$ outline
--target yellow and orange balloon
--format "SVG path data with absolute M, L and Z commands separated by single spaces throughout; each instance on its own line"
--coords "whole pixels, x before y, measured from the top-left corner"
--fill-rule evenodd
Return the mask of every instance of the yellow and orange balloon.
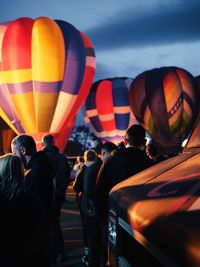
M 0 115 L 10 126 L 17 134 L 24 132 L 33 135 L 37 143 L 41 141 L 41 136 L 46 133 L 54 133 L 57 139 L 62 138 L 63 143 L 67 141 L 62 133 L 66 133 L 66 129 L 71 129 L 73 121 L 78 110 L 83 103 L 89 92 L 94 76 L 96 68 L 96 63 L 94 50 L 92 44 L 85 34 L 76 29 L 74 26 L 64 21 L 57 20 L 53 20 L 47 17 L 41 17 L 34 19 L 23 17 L 11 22 L 0 24 Z

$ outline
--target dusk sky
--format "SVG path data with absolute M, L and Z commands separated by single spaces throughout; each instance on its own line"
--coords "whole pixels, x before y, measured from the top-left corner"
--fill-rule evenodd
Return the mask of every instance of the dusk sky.
M 167 66 L 175 66 L 184 68 L 194 76 L 200 75 L 200 0 L 168 0 L 166 1 L 158 0 L 78 0 L 6 0 L 1 2 L 0 22 L 10 21 L 20 17 L 29 17 L 36 18 L 40 16 L 47 16 L 53 19 L 57 19 L 64 20 L 72 24 L 78 29 L 86 33 L 91 40 L 94 46 L 96 57 L 97 66 L 95 80 L 112 77 L 123 76 L 134 78 L 142 72 L 153 68 Z M 81 120 L 79 115 L 79 122 Z

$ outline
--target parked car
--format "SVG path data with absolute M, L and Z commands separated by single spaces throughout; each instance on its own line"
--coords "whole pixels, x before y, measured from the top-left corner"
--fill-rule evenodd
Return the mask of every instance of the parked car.
M 182 153 L 157 164 L 150 168 L 118 184 L 111 190 L 109 200 L 109 260 L 111 266 L 124 267 L 134 266 L 135 267 L 155 267 L 159 266 L 172 267 L 200 267 L 200 119 L 199 119 L 191 135 L 187 144 Z

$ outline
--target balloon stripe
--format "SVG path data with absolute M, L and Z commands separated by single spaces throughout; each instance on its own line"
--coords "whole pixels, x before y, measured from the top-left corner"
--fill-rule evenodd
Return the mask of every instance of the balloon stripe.
M 66 55 L 65 70 L 64 78 L 63 82 L 62 91 L 68 93 L 76 95 L 78 92 L 81 85 L 83 79 L 86 59 L 86 53 L 85 46 L 79 31 L 69 23 L 62 21 L 56 20 L 56 22 L 60 28 L 62 32 L 64 40 L 65 46 Z
M 171 110 L 168 111 L 168 117 L 171 118 L 177 111 L 178 110 L 183 106 L 181 106 L 183 102 L 183 95 L 181 94 L 177 99 L 176 97 L 177 100 L 173 107 L 172 106 Z
M 136 78 L 130 86 L 129 93 L 129 102 L 131 106 L 131 108 L 135 116 L 139 122 L 142 122 L 144 120 L 142 119 L 145 112 L 146 104 L 145 86 L 145 82 L 146 76 L 142 74 L 143 75 L 139 75 L 137 79 Z M 141 108 L 142 106 L 142 110 Z
M 18 117 L 16 113 L 16 111 L 8 93 L 7 89 L 5 85 L 1 85 L 0 88 L 0 94 L 1 104 L 1 108 L 8 118 L 13 124 L 15 128 L 16 128 L 18 132 L 24 132 L 24 130 Z
M 36 118 L 37 118 L 36 122 L 37 132 L 46 132 L 50 131 L 51 124 L 54 113 L 54 107 L 52 107 L 52 103 L 57 102 L 58 94 L 59 93 L 48 93 L 48 94 L 45 92 L 34 92 L 35 100 L 35 107 L 37 107 L 35 110 L 36 114 Z M 48 97 L 48 101 L 44 101 L 44 100 L 47 96 Z
M 51 132 L 55 132 L 59 131 L 63 124 L 65 120 L 68 116 L 76 100 L 77 96 L 75 96 L 75 95 L 62 92 L 60 92 L 59 97 L 57 103 L 56 110 L 54 114 L 50 130 Z
M 115 114 L 126 114 L 126 113 L 130 114 L 131 110 L 130 111 L 130 106 L 124 106 L 120 107 L 114 107 L 113 109 Z
M 87 47 L 86 50 L 86 56 L 93 57 L 95 58 L 95 52 L 93 48 L 91 47 Z
M 17 69 L 19 70 L 2 71 L 0 71 L 0 84 L 3 83 L 20 83 L 27 82 L 32 80 L 32 70 L 30 69 Z
M 86 113 L 88 117 L 93 117 L 98 115 L 97 109 L 92 109 L 94 110 L 87 110 Z
M 103 130 L 101 123 L 98 117 L 96 116 L 97 117 L 93 117 L 89 118 L 92 124 L 97 132 L 102 132 Z
M 102 122 L 106 122 L 110 121 L 114 119 L 114 114 L 106 114 L 102 115 L 99 115 L 99 117 Z
M 8 88 L 10 93 L 13 94 L 19 94 L 23 93 L 32 92 L 33 88 L 32 88 L 34 83 L 35 90 L 33 91 L 38 92 L 53 93 L 60 92 L 61 87 L 62 83 L 61 81 L 59 82 L 42 82 L 34 81 L 30 81 L 28 82 L 16 84 L 11 84 L 7 83 L 7 88 Z M 0 85 L 1 87 L 1 83 Z
M 88 66 L 94 69 L 96 68 L 96 59 L 92 57 L 87 57 L 86 60 L 86 66 Z
M 16 134 L 19 134 L 19 132 L 15 127 L 12 122 L 11 120 L 10 122 L 10 120 L 1 108 L 0 106 L 0 116 L 8 125 Z
M 65 60 L 64 62 L 65 55 L 64 42 L 61 30 L 56 23 L 52 20 L 46 17 L 41 17 L 36 19 L 33 27 L 32 38 L 32 44 L 31 42 L 32 50 L 32 70 L 33 80 L 39 81 L 52 82 L 59 81 L 63 79 L 64 74 L 64 70 Z
M 119 106 L 127 106 L 129 102 L 128 97 L 128 90 L 126 85 L 123 79 L 116 79 L 112 81 L 113 98 L 113 103 L 114 107 Z
M 102 81 L 99 85 L 96 94 L 96 105 L 98 112 L 100 115 L 104 114 L 108 114 L 113 113 L 113 103 L 112 86 L 112 82 L 107 80 L 104 81 Z M 105 100 L 106 98 L 106 102 Z
M 53 93 L 59 93 L 61 89 L 62 83 L 62 81 L 52 82 L 45 82 L 37 81 L 33 81 L 34 88 L 34 92 Z
M 182 90 L 181 89 L 181 85 L 179 79 L 176 74 L 172 71 L 169 71 L 166 75 L 163 81 L 163 89 L 165 97 L 165 102 L 168 113 L 176 106 L 177 102 L 177 98 L 179 98 L 181 94 Z
M 128 129 L 130 117 L 130 113 L 126 114 L 115 114 L 115 116 L 116 126 L 117 130 L 122 130 L 126 131 Z
M 116 127 L 116 126 L 114 118 L 113 103 L 112 86 L 112 82 L 107 80 L 106 80 L 102 82 L 98 87 L 96 95 L 96 103 L 97 109 L 99 116 L 104 115 L 112 114 L 113 115 L 112 119 L 108 122 L 100 119 L 102 126 L 105 131 L 110 131 L 115 129 Z M 105 100 L 106 98 L 106 102 Z
M 36 128 L 35 111 L 34 107 L 33 94 L 32 92 L 29 92 L 25 94 L 12 94 L 10 95 L 13 103 L 17 112 L 19 118 L 26 132 L 31 133 L 32 133 L 36 132 Z
M 2 48 L 3 40 L 5 33 L 7 29 L 7 26 L 2 24 L 0 24 L 0 65 L 2 61 Z
M 33 19 L 27 18 L 20 18 L 10 23 L 5 33 L 2 46 L 2 66 L 4 71 L 10 70 L 31 68 L 31 47 L 32 29 L 34 21 Z

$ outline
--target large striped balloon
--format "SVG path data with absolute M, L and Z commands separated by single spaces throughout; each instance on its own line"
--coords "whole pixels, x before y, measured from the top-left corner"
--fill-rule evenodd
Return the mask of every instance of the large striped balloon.
M 129 100 L 133 112 L 138 121 L 144 126 L 146 130 L 158 143 L 164 147 L 180 147 L 182 142 L 187 136 L 196 119 L 199 106 L 199 100 L 196 85 L 193 76 L 185 70 L 177 67 L 161 67 L 163 68 L 146 71 L 135 78 L 134 82 L 133 82 L 129 91 Z
M 64 127 L 65 123 L 73 120 L 78 110 L 84 101 L 88 94 L 94 77 L 96 66 L 95 56 L 93 47 L 90 41 L 85 35 L 70 24 L 64 21 L 55 20 L 45 17 L 40 17 L 34 20 L 30 18 L 20 18 L 14 21 L 0 25 L 0 115 L 4 115 L 12 124 L 18 132 L 25 132 L 39 138 L 45 133 L 49 132 L 58 134 L 60 130 Z
M 129 87 L 133 80 L 130 78 L 119 77 L 117 78 L 112 78 L 96 81 L 98 82 L 93 83 L 92 87 L 83 107 L 84 118 L 86 122 L 92 129 L 99 138 L 103 141 L 111 141 L 115 143 L 118 143 L 124 140 L 125 134 L 128 127 L 133 123 L 137 123 L 135 118 L 132 113 L 129 105 L 128 94 Z

